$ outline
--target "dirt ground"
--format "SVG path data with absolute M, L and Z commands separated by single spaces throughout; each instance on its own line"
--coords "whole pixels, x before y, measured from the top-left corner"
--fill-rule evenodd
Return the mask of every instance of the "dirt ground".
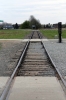
M 10 76 L 13 70 L 13 68 L 16 66 L 14 66 L 17 61 L 17 58 L 15 61 L 15 58 L 13 62 L 13 59 L 18 52 L 19 50 L 23 50 L 24 47 L 26 42 L 22 42 L 22 40 L 0 40 L 1 47 L 0 50 L 0 76 Z M 18 54 L 19 57 L 21 52 Z M 11 68 L 8 67 L 11 65 Z

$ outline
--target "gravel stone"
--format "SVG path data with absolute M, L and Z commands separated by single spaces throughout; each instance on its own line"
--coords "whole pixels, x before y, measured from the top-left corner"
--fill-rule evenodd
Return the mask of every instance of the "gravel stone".
M 44 42 L 46 41 L 43 42 L 45 47 L 46 48 L 48 52 L 55 64 L 58 69 L 65 80 L 66 74 L 66 41 L 62 42 L 63 43 L 59 43 L 55 40 L 51 40 L 51 41 Z
M 15 40 L 1 40 L 0 42 L 1 46 L 0 51 L 0 76 L 10 76 L 13 71 L 14 68 L 18 60 L 19 55 L 20 57 L 21 52 L 23 49 L 26 43 L 27 42 L 22 42 L 18 40 L 17 41 Z M 17 58 L 16 59 L 16 54 L 19 53 Z M 19 50 L 20 50 L 20 51 L 19 52 Z

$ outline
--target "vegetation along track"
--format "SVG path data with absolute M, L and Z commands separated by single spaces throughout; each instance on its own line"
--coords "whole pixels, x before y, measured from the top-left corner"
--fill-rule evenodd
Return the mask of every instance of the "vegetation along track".
M 34 41 L 32 42 L 28 41 L 26 44 L 26 45 L 21 56 L 21 58 L 20 58 L 18 63 L 14 71 L 13 72 L 13 73 L 10 78 L 10 79 L 7 84 L 6 88 L 4 90 L 0 100 L 4 100 L 4 97 L 5 99 L 7 94 L 13 79 L 15 76 L 15 75 L 20 76 L 54 76 L 58 75 L 55 69 L 50 62 L 46 53 L 43 45 L 41 41 L 36 42 L 38 41 Z M 33 38 L 31 39 L 36 39 L 41 38 L 41 36 L 39 32 L 37 31 L 33 31 L 31 36 L 30 39 Z

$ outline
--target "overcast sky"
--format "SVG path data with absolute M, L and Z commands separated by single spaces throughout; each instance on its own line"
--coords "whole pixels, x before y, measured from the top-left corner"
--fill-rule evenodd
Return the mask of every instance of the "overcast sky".
M 51 23 L 51 24 L 59 22 L 66 23 L 66 0 L 0 0 L 0 20 L 4 20 L 5 22 L 12 23 L 16 23 L 16 22 L 20 24 L 21 23 L 25 21 L 25 20 L 29 20 L 30 16 L 31 15 L 32 15 L 37 19 L 39 19 L 42 24 L 44 24 Z

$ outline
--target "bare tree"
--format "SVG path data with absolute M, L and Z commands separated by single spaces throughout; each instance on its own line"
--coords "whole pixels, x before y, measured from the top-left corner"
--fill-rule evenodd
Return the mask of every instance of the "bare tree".
M 33 15 L 31 15 L 29 20 L 31 29 L 33 27 L 37 29 L 42 27 L 41 26 L 40 21 L 36 19 Z

